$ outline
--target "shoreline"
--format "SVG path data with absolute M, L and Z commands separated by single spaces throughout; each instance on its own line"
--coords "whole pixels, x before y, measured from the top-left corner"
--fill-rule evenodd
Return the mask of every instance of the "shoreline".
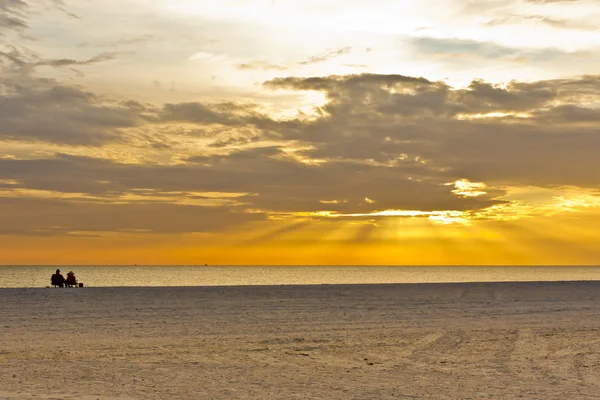
M 64 272 L 73 269 L 78 281 L 84 283 L 84 287 L 152 287 L 163 286 L 167 287 L 250 286 L 365 284 L 397 284 L 442 283 L 564 281 L 600 281 L 600 268 L 588 267 L 439 267 L 255 267 L 95 267 L 63 268 Z M 0 287 L 37 288 L 44 288 L 50 285 L 50 276 L 57 270 L 52 267 L 0 267 Z
M 240 286 L 301 285 L 374 284 L 459 283 L 484 282 L 589 281 L 600 281 L 600 268 L 590 267 L 451 267 L 276 267 L 97 267 L 63 268 L 64 272 L 73 269 L 78 282 L 83 282 L 86 287 L 112 287 L 116 286 L 131 287 L 153 287 L 160 286 L 173 287 Z M 50 284 L 50 276 L 56 271 L 55 267 L 2 267 L 0 271 L 0 287 L 37 288 L 44 288 Z
M 291 288 L 330 287 L 367 287 L 420 286 L 455 285 L 520 285 L 543 284 L 600 284 L 600 279 L 596 280 L 590 279 L 588 280 L 555 280 L 523 281 L 464 281 L 442 282 L 417 282 L 381 283 L 330 283 L 308 284 L 285 284 L 227 285 L 202 285 L 162 286 L 158 285 L 152 286 L 90 286 L 67 288 L 55 288 L 50 286 L 40 287 L 0 287 L 0 290 L 49 289 L 79 290 L 92 289 L 158 289 L 162 288 L 167 289 L 192 289 L 196 288 L 203 289 L 221 289 L 225 288 L 229 289 L 238 288 L 279 288 L 284 287 Z

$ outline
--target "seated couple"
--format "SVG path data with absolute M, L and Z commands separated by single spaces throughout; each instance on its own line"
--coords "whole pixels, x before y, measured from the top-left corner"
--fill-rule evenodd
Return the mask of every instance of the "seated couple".
M 51 275 L 51 285 L 55 287 L 74 287 L 78 285 L 77 281 L 73 272 L 71 270 L 67 275 L 66 280 L 60 273 L 60 269 L 57 269 L 55 274 Z

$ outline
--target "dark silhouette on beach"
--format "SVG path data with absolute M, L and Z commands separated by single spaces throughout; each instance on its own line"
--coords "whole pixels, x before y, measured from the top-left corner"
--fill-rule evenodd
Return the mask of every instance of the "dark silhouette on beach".
M 67 273 L 67 277 L 65 281 L 66 288 L 67 287 L 74 287 L 78 284 L 74 274 L 71 270 L 70 272 Z
M 65 278 L 60 273 L 60 269 L 57 269 L 55 275 L 54 273 L 51 277 L 51 285 L 55 287 L 64 287 L 65 282 Z

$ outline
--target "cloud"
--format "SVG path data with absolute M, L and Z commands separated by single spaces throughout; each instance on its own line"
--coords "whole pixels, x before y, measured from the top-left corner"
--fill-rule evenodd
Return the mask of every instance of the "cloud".
M 399 208 L 432 210 L 449 208 L 456 209 L 480 208 L 499 203 L 485 196 L 474 199 L 463 199 L 454 194 L 451 187 L 442 184 L 446 179 L 419 182 L 406 179 L 406 173 L 419 173 L 409 168 L 383 168 L 366 164 L 346 163 L 333 163 L 322 167 L 303 164 L 288 156 L 284 147 L 273 146 L 240 150 L 229 154 L 191 157 L 188 164 L 169 166 L 120 164 L 99 159 L 61 155 L 53 159 L 27 160 L 0 160 L 0 179 L 18 182 L 6 189 L 15 196 L 24 191 L 42 191 L 77 194 L 76 198 L 66 197 L 63 201 L 88 202 L 102 198 L 108 203 L 118 203 L 129 195 L 143 191 L 153 196 L 162 193 L 181 193 L 181 198 L 185 199 L 185 193 L 219 192 L 224 193 L 251 193 L 250 196 L 236 198 L 248 209 L 264 210 L 262 213 L 316 211 L 323 209 L 322 198 L 339 198 L 347 200 L 341 203 L 328 205 L 328 209 L 341 212 L 366 212 L 381 208 Z M 364 202 L 365 197 L 376 201 L 376 203 Z M 178 203 L 171 198 L 170 203 Z
M 347 46 L 337 49 L 331 49 L 325 52 L 318 55 L 313 56 L 304 61 L 297 63 L 300 65 L 306 65 L 319 63 L 327 61 L 331 59 L 339 57 L 343 55 L 349 54 L 352 50 L 352 46 Z
M 139 109 L 130 103 L 122 103 L 100 97 L 75 86 L 65 86 L 46 80 L 31 78 L 21 83 L 0 78 L 0 100 L 3 105 L 0 109 L 0 139 L 16 141 L 37 141 L 53 143 L 77 145 L 98 145 L 111 141 L 118 140 L 121 135 L 119 129 L 137 126 L 142 116 Z
M 84 66 L 114 60 L 120 53 L 105 53 L 83 60 L 67 59 L 44 59 L 26 47 L 6 44 L 0 50 L 0 129 L 0 140 L 20 142 L 41 142 L 68 145 L 98 146 L 107 142 L 121 140 L 122 134 L 121 129 L 135 127 L 145 118 L 144 111 L 133 102 L 124 102 L 96 95 L 82 87 L 63 83 L 53 79 L 36 76 L 36 69 L 45 65 L 57 68 L 71 68 L 77 66 Z M 11 0 L 2 2 L 2 9 L 27 17 L 29 10 L 29 4 L 23 1 Z M 63 2 L 55 1 L 50 5 L 61 6 Z
M 26 28 L 26 26 L 25 22 L 15 17 L 8 15 L 0 15 L 0 30 L 9 29 L 22 29 Z
M 489 42 L 480 42 L 472 40 L 460 39 L 443 39 L 427 37 L 413 39 L 413 44 L 420 52 L 432 54 L 451 54 L 455 56 L 468 55 L 475 55 L 486 58 L 496 59 L 508 56 L 519 54 L 521 50 L 514 48 L 507 47 Z
M 201 124 L 239 125 L 244 125 L 254 120 L 269 119 L 259 112 L 256 105 L 228 102 L 230 103 L 211 103 L 189 102 L 187 103 L 169 103 L 165 104 L 161 113 L 160 118 L 164 121 L 170 121 L 191 122 Z
M 490 210 L 506 205 L 507 188 L 524 184 L 543 186 L 577 185 L 596 188 L 600 179 L 595 149 L 600 148 L 600 140 L 595 131 L 600 90 L 600 76 L 531 82 L 510 82 L 502 86 L 476 79 L 465 88 L 454 88 L 444 82 L 397 74 L 365 74 L 305 77 L 281 77 L 264 83 L 265 90 L 316 91 L 324 95 L 327 102 L 309 115 L 280 119 L 258 104 L 244 102 L 172 102 L 154 106 L 96 95 L 91 90 L 35 75 L 39 66 L 66 68 L 114 60 L 120 53 L 104 53 L 88 59 L 43 59 L 18 46 L 4 49 L 0 90 L 0 140 L 22 143 L 38 142 L 61 147 L 66 154 L 83 145 L 104 149 L 117 143 L 128 150 L 139 137 L 148 147 L 137 150 L 157 153 L 163 162 L 129 162 L 56 153 L 47 150 L 28 159 L 0 159 L 0 209 L 4 227 L 23 220 L 18 234 L 57 234 L 138 229 L 156 232 L 197 232 L 210 231 L 287 215 L 310 219 L 324 212 L 345 217 L 377 218 L 422 216 L 441 218 L 464 213 L 492 218 Z M 495 44 L 465 40 L 420 38 L 412 42 L 422 54 L 479 57 L 495 60 L 513 57 L 552 58 L 552 52 L 519 50 Z M 322 62 L 351 52 L 349 46 L 308 58 L 302 65 Z M 277 66 L 254 60 L 237 68 L 271 69 Z M 48 214 L 26 212 L 33 207 L 45 208 Z M 196 57 L 212 57 L 212 53 L 197 53 Z M 206 193 L 221 193 L 221 197 L 212 197 Z
M 507 16 L 493 19 L 487 22 L 485 26 L 491 26 L 508 25 L 519 24 L 530 21 L 537 22 L 548 25 L 555 28 L 588 30 L 592 31 L 598 29 L 600 25 L 583 21 L 576 21 L 554 18 L 542 15 L 526 15 L 512 14 Z
M 27 21 L 32 10 L 32 8 L 36 8 L 48 6 L 53 7 L 65 12 L 70 17 L 76 17 L 75 15 L 68 12 L 64 9 L 64 2 L 60 0 L 37 0 L 36 2 L 32 2 L 23 0 L 2 0 L 0 3 L 0 39 L 8 33 L 15 32 L 22 34 L 30 27 Z
M 35 235 L 94 235 L 99 232 L 215 232 L 276 218 L 314 219 L 333 218 L 366 222 L 387 218 L 429 218 L 441 222 L 472 218 L 495 220 L 519 215 L 522 206 L 510 195 L 519 187 L 551 188 L 560 194 L 564 187 L 600 189 L 599 136 L 600 75 L 526 82 L 512 81 L 499 85 L 476 78 L 465 87 L 453 87 L 446 82 L 398 74 L 360 74 L 304 77 L 290 76 L 267 80 L 259 90 L 272 91 L 283 89 L 301 99 L 304 91 L 319 92 L 326 102 L 308 111 L 304 108 L 295 116 L 281 117 L 267 106 L 248 101 L 176 101 L 151 105 L 124 98 L 112 98 L 58 79 L 39 76 L 42 71 L 58 76 L 69 69 L 112 61 L 125 53 L 107 52 L 91 57 L 46 58 L 9 41 L 0 50 L 0 140 L 7 151 L 0 158 L 0 225 L 4 234 Z M 416 55 L 463 60 L 483 59 L 496 66 L 499 61 L 520 59 L 546 61 L 575 55 L 555 49 L 520 49 L 494 43 L 460 39 L 416 38 L 410 42 Z M 26 32 L 31 5 L 21 0 L 5 0 L 1 5 L 0 30 L 21 36 Z M 235 56 L 238 70 L 287 70 L 286 66 L 253 59 L 249 52 Z M 332 49 L 300 61 L 300 65 L 319 64 L 351 53 L 352 46 Z M 126 39 L 97 42 L 106 47 L 134 45 L 155 39 L 154 35 L 134 35 Z M 222 50 L 204 45 L 207 51 L 193 54 L 197 59 L 214 59 Z M 513 23 L 536 16 L 517 16 L 490 24 Z M 540 19 L 540 23 L 560 25 L 562 20 Z M 272 104 L 275 93 L 261 93 Z M 182 59 L 193 52 L 187 49 L 179 54 Z
M 366 74 L 342 77 L 277 79 L 266 83 L 266 87 L 324 91 L 329 101 L 321 110 L 324 117 L 308 124 L 300 133 L 289 132 L 286 137 L 306 141 L 314 146 L 311 156 L 324 159 L 349 158 L 373 161 L 399 168 L 411 166 L 413 174 L 419 173 L 428 177 L 449 175 L 469 178 L 475 181 L 509 181 L 513 183 L 597 185 L 599 177 L 593 149 L 600 145 L 600 135 L 594 134 L 595 109 L 580 103 L 600 103 L 600 79 L 596 76 L 525 83 L 513 82 L 503 87 L 476 80 L 468 88 L 455 90 L 440 82 L 432 82 L 419 78 L 386 75 L 378 76 Z M 417 156 L 426 164 L 414 162 Z M 525 114 L 525 119 L 516 114 Z
M 393 74 L 387 75 L 374 74 L 364 73 L 366 74 L 354 75 L 319 77 L 311 77 L 307 78 L 295 77 L 278 78 L 265 82 L 264 86 L 272 89 L 285 88 L 299 90 L 308 90 L 323 91 L 330 97 L 337 97 L 336 90 L 346 87 L 368 85 L 372 85 L 374 88 L 380 85 L 409 84 L 432 85 L 435 83 L 421 77 L 413 77 Z
M 284 71 L 289 68 L 283 65 L 272 64 L 264 61 L 257 60 L 245 63 L 240 63 L 236 64 L 236 68 L 243 70 L 271 70 Z
M 250 136 L 248 137 L 231 137 L 226 139 L 222 139 L 209 144 L 208 143 L 208 147 L 215 148 L 229 148 L 233 146 L 247 145 L 248 144 L 255 143 L 261 141 L 261 136 Z
M 234 171 L 252 179 L 227 189 L 250 192 L 252 185 L 262 186 L 258 181 L 269 182 L 262 174 L 272 175 L 272 170 L 262 170 L 267 165 L 275 171 L 288 171 L 290 176 L 305 177 L 307 182 L 317 174 L 321 180 L 331 171 L 334 180 L 318 188 L 327 191 L 340 185 L 331 182 L 349 179 L 350 171 L 359 171 L 373 183 L 371 190 L 379 192 L 378 185 L 388 190 L 392 177 L 404 182 L 400 186 L 434 186 L 464 178 L 476 181 L 513 181 L 520 179 L 539 184 L 573 184 L 592 185 L 596 177 L 593 150 L 599 143 L 592 130 L 598 119 L 596 109 L 588 104 L 600 98 L 600 80 L 597 76 L 526 83 L 516 82 L 500 86 L 477 80 L 462 90 L 415 76 L 362 74 L 358 75 L 302 78 L 278 78 L 265 83 L 266 88 L 321 91 L 326 95 L 327 103 L 318 109 L 314 119 L 275 119 L 253 104 L 235 103 L 171 103 L 158 110 L 137 103 L 111 102 L 77 88 L 58 86 L 15 90 L 6 100 L 2 119 L 2 138 L 14 140 L 41 140 L 57 143 L 95 145 L 125 139 L 119 129 L 178 122 L 213 128 L 204 130 L 206 156 L 193 156 L 188 160 L 212 165 L 208 170 L 194 172 L 211 176 L 210 182 Z M 157 148 L 167 151 L 180 140 L 167 134 L 159 141 L 170 145 Z M 334 193 L 314 193 L 308 202 L 341 197 Z M 345 188 L 344 196 L 359 198 L 378 198 L 370 193 L 355 193 Z M 529 167 L 520 172 L 513 161 Z M 263 147 L 270 140 L 280 143 L 273 147 Z M 58 114 L 50 105 L 62 104 Z M 50 114 L 55 118 L 51 125 L 46 119 Z M 418 183 L 407 181 L 410 177 L 422 180 Z M 198 191 L 220 188 L 192 188 Z M 440 188 L 446 192 L 452 197 L 450 188 Z M 219 149 L 220 156 L 209 155 Z M 17 175 L 1 179 L 20 179 Z M 182 186 L 176 190 L 193 190 Z M 173 169 L 181 173 L 187 169 Z
M 115 52 L 111 53 L 102 53 L 98 55 L 91 58 L 85 60 L 63 59 L 57 59 L 41 60 L 31 64 L 35 67 L 40 66 L 62 67 L 69 66 L 77 66 L 90 65 L 103 62 L 111 61 L 117 58 L 117 56 L 123 54 L 127 54 L 120 52 Z
M 491 42 L 483 42 L 467 39 L 443 39 L 437 38 L 423 37 L 414 39 L 410 43 L 417 56 L 424 56 L 430 58 L 435 58 L 444 60 L 462 65 L 469 65 L 475 59 L 493 62 L 503 61 L 523 63 L 525 61 L 529 62 L 544 63 L 560 60 L 572 60 L 574 57 L 590 55 L 584 52 L 569 52 L 554 48 L 532 49 L 527 49 L 505 46 Z
M 11 62 L 14 69 L 18 69 L 23 74 L 32 75 L 37 67 L 48 66 L 58 68 L 64 67 L 83 66 L 91 65 L 111 61 L 117 59 L 119 55 L 128 54 L 132 53 L 116 52 L 102 53 L 90 58 L 83 60 L 78 60 L 65 58 L 59 59 L 42 59 L 36 54 L 24 48 L 19 48 L 9 45 L 7 51 L 0 51 L 0 58 L 3 58 Z
M 3 228 L 0 234 L 37 235 L 51 236 L 68 234 L 72 232 L 129 232 L 133 230 L 151 233 L 216 232 L 227 231 L 238 225 L 254 221 L 264 220 L 266 215 L 258 213 L 246 213 L 239 209 L 223 208 L 207 208 L 159 203 L 125 204 L 105 204 L 78 202 L 51 199 L 29 198 L 12 198 L 0 197 L 0 221 Z
M 14 11 L 15 9 L 19 9 L 23 8 L 27 6 L 27 3 L 23 0 L 3 0 L 3 1 L 0 5 L 0 9 L 6 11 Z
M 93 43 L 81 43 L 77 46 L 82 47 L 118 47 L 145 44 L 158 39 L 155 35 L 149 34 L 134 36 L 120 39 L 116 40 L 108 41 Z
M 13 31 L 24 31 L 28 26 L 25 19 L 27 7 L 27 3 L 22 0 L 3 0 L 0 4 L 0 37 L 1 37 L 8 32 Z
M 545 4 L 564 3 L 569 4 L 576 3 L 580 3 L 584 1 L 582 0 L 526 0 L 527 3 L 541 4 Z

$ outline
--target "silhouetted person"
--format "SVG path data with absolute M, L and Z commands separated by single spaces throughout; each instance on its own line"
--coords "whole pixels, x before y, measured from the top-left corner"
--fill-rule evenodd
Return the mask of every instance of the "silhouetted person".
M 65 281 L 65 285 L 68 287 L 78 286 L 77 285 L 77 281 L 73 272 L 71 271 L 67 273 L 67 277 Z
M 64 287 L 65 279 L 60 273 L 60 269 L 57 269 L 55 275 L 54 273 L 51 277 L 51 285 L 56 287 L 56 286 L 60 287 Z

